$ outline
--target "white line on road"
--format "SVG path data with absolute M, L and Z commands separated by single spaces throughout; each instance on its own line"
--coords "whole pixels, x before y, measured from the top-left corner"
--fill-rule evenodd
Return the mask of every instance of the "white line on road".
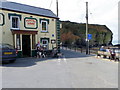
M 67 58 L 66 60 L 65 56 L 61 57 L 59 57 L 57 61 L 59 65 L 60 65 L 63 60 L 67 65 Z
M 67 64 L 67 58 L 66 60 L 65 56 L 63 56 L 63 59 L 66 64 Z
M 60 65 L 61 65 L 61 58 L 59 57 L 57 61 L 57 64 Z

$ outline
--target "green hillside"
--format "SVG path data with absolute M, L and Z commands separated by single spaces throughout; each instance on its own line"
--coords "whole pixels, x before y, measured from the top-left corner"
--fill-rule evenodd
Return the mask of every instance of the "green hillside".
M 68 21 L 61 21 L 62 25 L 61 34 L 61 40 L 63 44 L 70 44 L 70 45 L 72 44 L 81 46 L 85 46 L 86 44 L 85 40 L 86 34 L 86 24 L 84 23 L 85 24 L 81 23 L 77 23 Z M 90 45 L 93 46 L 107 45 L 111 45 L 112 43 L 112 38 L 113 34 L 109 28 L 105 25 L 91 24 L 89 24 L 88 27 L 89 29 L 88 30 L 89 34 L 92 34 L 92 39 L 90 41 Z

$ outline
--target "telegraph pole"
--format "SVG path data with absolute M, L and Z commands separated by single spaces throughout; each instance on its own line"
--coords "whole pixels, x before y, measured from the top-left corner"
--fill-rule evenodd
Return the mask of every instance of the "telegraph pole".
M 89 54 L 89 46 L 88 33 L 88 2 L 86 2 L 86 54 Z
M 60 24 L 59 17 L 57 20 L 57 43 L 58 53 L 60 53 Z M 58 18 L 59 15 L 58 2 L 58 0 L 56 0 L 56 5 L 57 15 Z
M 57 10 L 57 17 L 58 15 L 58 0 L 56 0 L 56 4 Z

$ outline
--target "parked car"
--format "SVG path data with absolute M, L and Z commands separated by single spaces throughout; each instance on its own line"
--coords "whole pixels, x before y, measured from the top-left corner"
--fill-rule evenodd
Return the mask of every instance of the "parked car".
M 17 51 L 12 45 L 8 44 L 0 44 L 0 61 L 4 62 L 5 61 L 10 61 L 8 62 L 12 63 L 16 61 L 17 54 Z
M 120 61 L 120 54 L 119 49 L 113 49 L 111 48 L 109 52 L 105 51 L 106 50 L 100 51 L 98 51 L 97 56 L 102 56 L 103 58 L 107 58 L 112 59 L 116 61 L 118 61 L 116 60 Z

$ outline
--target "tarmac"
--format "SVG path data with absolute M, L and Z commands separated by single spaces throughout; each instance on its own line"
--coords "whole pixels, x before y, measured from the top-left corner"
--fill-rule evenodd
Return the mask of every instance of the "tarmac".
M 22 58 L 18 59 L 15 63 L 11 64 L 6 64 L 1 67 L 0 68 L 1 70 L 2 68 L 2 87 L 5 88 L 118 88 L 118 62 L 114 62 L 106 59 L 99 58 L 94 55 L 87 55 L 84 53 L 77 52 L 69 50 L 62 50 L 63 56 L 58 58 L 46 58 L 38 59 L 34 57 L 35 58 Z

